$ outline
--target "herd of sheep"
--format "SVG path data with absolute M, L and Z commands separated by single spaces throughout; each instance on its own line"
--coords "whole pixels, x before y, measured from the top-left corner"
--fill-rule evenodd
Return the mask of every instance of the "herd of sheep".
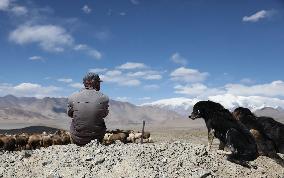
M 41 147 L 48 147 L 52 145 L 66 145 L 71 143 L 72 141 L 69 132 L 63 130 L 59 130 L 52 134 L 46 134 L 48 133 L 44 132 L 41 134 L 32 134 L 24 133 L 13 135 L 0 135 L 0 150 L 10 151 L 30 149 L 37 149 Z M 142 133 L 137 132 L 135 133 L 134 131 L 130 130 L 125 131 L 116 129 L 118 130 L 112 131 L 108 131 L 105 135 L 103 140 L 103 144 L 108 145 L 113 143 L 117 140 L 119 140 L 124 143 L 135 143 L 140 142 L 140 141 L 142 137 Z M 149 132 L 145 132 L 143 136 L 143 142 L 151 142 L 150 134 Z

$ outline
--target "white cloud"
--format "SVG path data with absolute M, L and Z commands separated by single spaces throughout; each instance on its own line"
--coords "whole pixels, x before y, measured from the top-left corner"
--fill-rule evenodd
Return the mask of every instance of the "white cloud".
M 86 50 L 90 48 L 85 44 L 79 44 L 74 46 L 74 50 L 79 50 L 77 51 L 82 50 Z
M 273 13 L 273 11 L 262 10 L 260 11 L 259 11 L 254 14 L 250 16 L 244 16 L 242 20 L 245 22 L 256 22 L 260 20 L 268 17 L 272 15 Z
M 155 75 L 146 75 L 144 78 L 144 79 L 149 80 L 158 80 L 162 79 L 162 76 L 158 74 L 153 74 Z
M 14 0 L 0 0 L 0 11 L 5 11 L 13 14 L 14 15 L 19 16 L 26 15 L 28 13 L 28 9 L 26 7 L 22 6 L 20 6 L 14 3 Z
M 95 49 L 92 49 L 88 50 L 87 54 L 93 58 L 97 59 L 101 59 L 102 58 L 102 54 L 97 50 Z
M 280 106 L 280 107 L 284 108 L 284 100 L 283 100 L 276 98 L 267 97 L 259 96 L 239 96 L 231 94 L 223 94 L 225 95 L 220 95 L 212 96 L 208 97 L 208 99 L 222 104 L 225 108 L 233 109 L 237 107 L 246 107 L 252 109 L 253 111 L 265 107 L 271 107 L 275 108 Z
M 66 83 L 70 83 L 74 81 L 73 80 L 69 78 L 61 78 L 57 79 L 57 81 Z
M 274 81 L 270 83 L 266 84 L 263 84 L 248 86 L 240 84 L 229 84 L 225 85 L 225 90 L 226 88 L 227 93 L 238 95 L 249 96 L 254 95 L 267 96 L 271 97 L 276 96 L 284 96 L 284 82 L 279 80 L 280 81 Z
M 52 25 L 22 25 L 12 32 L 11 32 L 9 36 L 10 40 L 16 43 L 21 45 L 31 43 L 35 43 L 39 44 L 40 47 L 47 51 L 53 51 L 57 52 L 64 51 L 64 48 L 73 44 L 73 40 L 72 36 L 67 33 L 64 28 L 58 26 Z
M 100 76 L 104 82 L 116 83 L 117 84 L 121 86 L 137 86 L 141 84 L 141 82 L 139 80 L 131 78 L 126 75 L 124 75 L 121 71 L 117 70 L 110 70 L 112 71 L 108 71 L 104 74 Z
M 183 57 L 177 52 L 173 54 L 170 59 L 172 59 L 170 60 L 178 64 L 186 65 L 187 63 L 187 62 L 186 58 Z
M 0 0 L 0 10 L 4 10 L 2 11 L 8 10 L 10 4 L 10 0 Z
M 77 51 L 83 51 L 88 55 L 95 59 L 101 59 L 102 57 L 101 51 L 100 53 L 98 50 L 92 48 L 85 44 L 77 44 L 79 45 L 75 45 L 73 49 Z
M 95 32 L 95 38 L 96 38 L 102 41 L 106 41 L 106 40 L 110 39 L 111 35 L 111 32 L 107 30 L 103 30 L 105 31 L 101 31 Z
M 28 60 L 36 61 L 40 61 L 44 62 L 45 60 L 43 57 L 39 56 L 32 56 L 28 58 L 30 59 Z
M 284 82 L 282 81 L 272 81 L 274 82 L 263 84 L 255 85 L 233 84 L 227 84 L 224 86 L 216 88 L 210 88 L 205 85 L 200 83 L 196 83 L 189 85 L 178 85 L 174 87 L 176 93 L 199 97 L 206 97 L 214 95 L 218 95 L 229 94 L 237 96 L 253 96 L 274 97 L 284 97 Z
M 107 70 L 106 75 L 112 77 L 119 76 L 123 73 L 121 71 L 117 70 L 111 70 L 109 71 L 108 72 Z
M 160 86 L 155 84 L 150 84 L 152 85 L 146 85 L 145 84 L 144 89 L 149 90 L 156 90 L 160 88 Z
M 15 15 L 19 16 L 27 14 L 28 12 L 27 8 L 23 6 L 15 6 L 11 8 L 11 10 Z
M 72 83 L 68 85 L 74 88 L 80 89 L 84 87 L 85 86 L 81 83 Z
M 123 65 L 116 67 L 119 69 L 131 70 L 132 69 L 139 69 L 146 68 L 146 65 L 142 63 L 138 63 L 128 62 L 124 64 L 121 64 Z
M 246 84 L 251 84 L 255 83 L 255 81 L 249 78 L 244 78 L 240 80 L 241 83 Z
M 96 73 L 100 73 L 100 76 L 104 82 L 114 83 L 121 86 L 139 86 L 141 83 L 141 81 L 152 80 L 158 80 L 162 79 L 162 77 L 161 72 L 153 70 L 150 70 L 145 64 L 141 63 L 138 63 L 128 62 L 119 66 L 118 66 L 111 70 L 109 70 L 105 68 L 100 68 L 90 69 L 88 70 Z
M 141 97 L 143 98 L 139 98 L 139 100 L 150 100 L 152 98 L 150 97 Z
M 135 79 L 132 79 L 128 80 L 123 80 L 121 84 L 121 85 L 128 86 L 137 86 L 141 84 L 141 82 L 139 80 Z
M 89 72 L 97 73 L 101 73 L 107 71 L 107 68 L 95 68 L 93 69 L 89 69 Z
M 209 95 L 214 95 L 221 94 L 225 93 L 225 91 L 221 89 L 215 88 L 209 88 L 205 85 L 200 83 L 194 83 L 194 84 L 182 86 L 183 85 L 178 85 L 174 87 L 175 91 L 175 93 L 188 95 L 191 96 L 206 97 L 211 96 Z
M 131 3 L 135 5 L 138 5 L 140 3 L 139 0 L 130 0 Z
M 131 99 L 128 97 L 116 97 L 116 100 L 123 102 L 126 102 Z
M 195 69 L 191 69 L 183 67 L 180 67 L 173 71 L 170 75 L 172 80 L 176 81 L 189 82 L 199 82 L 203 81 L 207 78 L 209 74 L 206 72 L 202 73 Z
M 92 9 L 87 5 L 84 5 L 82 9 L 84 13 L 88 14 L 91 13 Z
M 162 79 L 162 75 L 160 75 L 158 71 L 148 70 L 144 71 L 130 72 L 126 74 L 127 76 L 135 78 L 139 78 L 147 80 L 158 80 Z
M 125 16 L 126 14 L 126 12 L 120 12 L 119 15 L 121 16 Z
M 0 95 L 4 95 L 11 94 L 16 96 L 35 97 L 42 98 L 48 96 L 55 96 L 59 97 L 58 92 L 62 90 L 61 88 L 53 86 L 43 86 L 39 84 L 31 83 L 21 83 L 17 85 L 14 86 L 10 84 L 2 84 L 4 83 L 0 84 Z

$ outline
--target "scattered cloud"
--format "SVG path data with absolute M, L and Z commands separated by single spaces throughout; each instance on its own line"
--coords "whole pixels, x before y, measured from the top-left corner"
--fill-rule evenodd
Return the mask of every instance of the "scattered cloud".
M 160 88 L 160 86 L 155 84 L 150 84 L 152 85 L 146 85 L 145 84 L 144 89 L 149 90 L 156 90 Z
M 162 76 L 158 74 L 153 74 L 155 75 L 147 75 L 144 77 L 143 78 L 147 80 L 158 80 L 162 79 Z
M 144 97 L 140 98 L 137 99 L 141 100 L 150 100 L 152 98 L 150 97 Z
M 62 90 L 61 88 L 53 86 L 43 86 L 39 84 L 31 83 L 21 83 L 17 85 L 3 83 L 1 84 L 0 85 L 0 95 L 5 96 L 3 95 L 11 94 L 16 96 L 27 97 L 33 97 L 42 98 L 48 96 L 59 97 L 58 92 Z
M 121 16 L 125 16 L 126 14 L 126 12 L 120 12 L 119 15 Z
M 112 16 L 113 12 L 113 10 L 112 9 L 108 9 L 107 15 L 110 16 Z
M 226 88 L 227 93 L 244 96 L 253 96 L 251 95 L 257 96 L 255 95 L 264 96 L 274 97 L 279 96 L 284 96 L 284 82 L 280 80 L 276 81 L 274 81 L 270 83 L 265 84 L 253 85 L 249 86 L 241 84 L 229 84 L 225 85 L 225 90 Z
M 32 56 L 28 58 L 30 59 L 28 60 L 35 61 L 39 61 L 44 62 L 45 60 L 43 57 L 39 56 Z
M 159 75 L 161 74 L 157 71 L 149 70 L 145 70 L 147 71 L 143 71 L 131 72 L 127 73 L 126 75 L 130 77 L 138 78 L 148 80 L 158 80 L 162 79 L 162 75 Z
M 254 85 L 234 84 L 227 84 L 224 86 L 216 88 L 212 88 L 208 87 L 205 85 L 200 83 L 196 83 L 189 85 L 178 85 L 174 87 L 175 91 L 175 93 L 188 95 L 189 96 L 193 96 L 197 97 L 202 98 L 210 96 L 219 95 L 229 94 L 237 96 L 252 96 L 273 97 L 284 97 L 284 82 L 279 80 L 280 81 L 274 81 L 270 83 Z
M 85 86 L 81 83 L 72 83 L 68 85 L 72 87 L 74 88 L 79 89 L 80 89 L 84 87 Z
M 10 33 L 9 37 L 10 41 L 14 42 L 21 45 L 31 43 L 36 43 L 43 49 L 47 51 L 59 52 L 64 51 L 64 48 L 73 44 L 73 40 L 72 36 L 67 33 L 65 29 L 59 26 L 51 25 L 24 25 L 20 26 L 15 30 Z
M 244 78 L 240 80 L 241 83 L 246 84 L 251 84 L 255 83 L 255 81 L 249 78 Z
M 79 44 L 74 46 L 74 50 L 79 51 L 84 51 L 86 54 L 95 59 L 101 59 L 102 57 L 102 53 L 97 50 L 92 48 L 85 44 Z
M 142 82 L 142 80 L 146 81 L 147 80 L 158 80 L 162 79 L 162 77 L 161 72 L 153 70 L 148 70 L 151 69 L 144 64 L 142 63 L 138 63 L 128 62 L 126 63 L 109 70 L 106 68 L 99 68 L 89 69 L 90 73 L 91 72 L 99 73 L 103 81 L 111 83 L 114 83 L 121 86 L 139 86 Z
M 141 4 L 140 3 L 140 1 L 138 0 L 130 0 L 131 3 L 135 5 Z
M 127 63 L 121 65 L 116 68 L 126 70 L 137 69 L 141 69 L 146 68 L 146 65 L 142 63 L 127 62 Z
M 274 13 L 274 11 L 272 10 L 266 11 L 268 10 L 261 10 L 250 16 L 244 16 L 242 20 L 242 21 L 247 22 L 258 22 L 259 20 L 267 18 L 273 15 Z
M 70 78 L 60 78 L 58 79 L 57 80 L 57 81 L 66 83 L 70 83 L 74 81 Z
M 174 87 L 175 91 L 175 93 L 188 95 L 191 96 L 203 97 L 207 97 L 211 95 L 214 95 L 221 94 L 225 93 L 225 91 L 221 89 L 215 88 L 209 88 L 205 85 L 200 83 L 193 83 L 195 84 L 188 85 L 182 86 L 184 85 L 178 85 Z
M 140 80 L 134 78 L 128 77 L 121 72 L 122 71 L 116 70 L 110 70 L 100 76 L 104 82 L 116 83 L 117 84 L 121 86 L 137 86 L 141 84 Z
M 26 15 L 28 13 L 28 9 L 26 7 L 17 5 L 13 0 L 0 0 L 0 11 L 5 11 L 13 14 L 14 15 L 19 16 Z
M 11 8 L 11 10 L 15 15 L 20 16 L 27 14 L 28 12 L 27 8 L 23 6 L 15 6 Z
M 101 31 L 95 32 L 95 38 L 101 40 L 101 41 L 105 41 L 111 38 L 111 32 L 108 30 L 105 30 Z
M 101 51 L 100 53 L 98 50 L 94 49 L 89 49 L 87 53 L 87 54 L 93 58 L 97 59 L 101 59 L 102 57 Z
M 84 5 L 82 9 L 83 12 L 87 14 L 90 14 L 92 10 L 88 5 Z
M 132 98 L 126 97 L 116 97 L 116 100 L 123 102 L 126 102 L 130 100 Z
M 93 69 L 89 69 L 89 72 L 97 73 L 101 73 L 107 71 L 107 68 L 95 68 Z
M 181 67 L 179 68 L 178 68 L 172 72 L 171 73 L 170 75 L 172 80 L 176 81 L 187 82 L 200 82 L 205 80 L 209 75 L 207 72 L 202 72 L 204 73 L 197 71 L 199 70 L 186 68 L 185 67 Z
M 74 45 L 74 50 L 79 50 L 77 51 L 82 50 L 87 50 L 88 48 L 89 47 L 85 44 L 79 44 L 75 46 Z
M 0 0 L 0 10 L 4 11 L 7 10 L 8 10 L 10 4 L 10 0 Z
M 186 65 L 187 63 L 187 59 L 183 57 L 177 52 L 173 54 L 170 59 L 172 61 L 175 63 L 183 65 Z

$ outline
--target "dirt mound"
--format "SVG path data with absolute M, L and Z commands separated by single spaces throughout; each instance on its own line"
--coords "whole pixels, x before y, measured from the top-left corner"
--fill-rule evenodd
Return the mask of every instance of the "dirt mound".
M 284 177 L 284 169 L 270 158 L 264 157 L 260 157 L 256 160 L 250 163 L 258 166 L 256 169 L 245 168 L 230 162 L 226 160 L 226 156 L 218 153 L 214 150 L 208 153 L 205 146 L 200 144 L 195 144 L 185 141 L 166 142 L 143 144 L 124 144 L 119 141 L 112 145 L 106 146 L 92 142 L 83 147 L 79 147 L 73 144 L 52 146 L 47 148 L 42 148 L 38 150 L 27 151 L 9 152 L 0 153 L 0 177 L 93 177 L 237 177 Z

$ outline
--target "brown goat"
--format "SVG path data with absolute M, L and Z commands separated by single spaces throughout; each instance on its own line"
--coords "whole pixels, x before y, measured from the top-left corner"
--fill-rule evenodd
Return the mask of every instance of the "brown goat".
M 127 135 L 124 133 L 118 133 L 110 135 L 109 140 L 110 143 L 112 143 L 117 140 L 119 140 L 123 143 L 126 143 L 127 141 Z
M 29 134 L 23 133 L 19 135 L 17 135 L 19 134 L 15 135 L 16 146 L 17 150 L 18 150 L 26 149 L 26 146 L 28 142 L 29 136 L 27 135 Z
M 44 147 L 48 147 L 52 145 L 53 143 L 52 136 L 50 135 L 43 134 L 42 137 L 42 146 Z
M 42 144 L 42 136 L 39 134 L 32 134 L 34 135 L 30 135 L 28 141 L 28 147 L 31 149 L 35 149 L 40 148 L 40 147 Z
M 7 136 L 4 135 L 0 136 L 0 148 L 1 150 L 14 151 L 16 147 L 16 142 L 14 137 L 12 136 Z
M 56 131 L 54 135 L 52 135 L 53 146 L 54 145 L 63 145 L 70 144 L 71 142 L 70 136 L 69 132 L 67 132 L 63 130 L 59 130 L 57 131 Z

